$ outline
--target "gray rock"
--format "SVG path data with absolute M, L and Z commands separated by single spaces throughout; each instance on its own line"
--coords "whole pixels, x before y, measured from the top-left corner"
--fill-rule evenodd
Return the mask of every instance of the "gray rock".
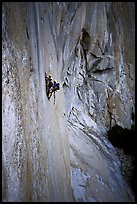
M 130 128 L 133 123 L 132 115 L 135 111 L 135 34 L 134 16 L 135 14 L 134 2 L 46 2 L 2 2 L 2 109 L 3 113 L 2 118 L 2 160 L 3 164 L 2 169 L 2 196 L 4 202 L 69 202 L 73 201 L 92 202 L 134 202 L 135 200 L 133 192 L 120 171 L 120 162 L 116 154 L 116 151 L 107 138 L 107 130 L 115 124 L 121 125 L 123 127 Z M 60 91 L 56 92 L 55 105 L 53 96 L 49 102 L 46 95 L 45 80 L 45 72 L 50 75 L 60 83 L 61 87 Z

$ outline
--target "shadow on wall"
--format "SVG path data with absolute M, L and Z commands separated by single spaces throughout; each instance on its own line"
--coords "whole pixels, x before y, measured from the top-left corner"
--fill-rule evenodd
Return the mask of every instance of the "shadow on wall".
M 108 138 L 112 145 L 118 148 L 122 148 L 124 152 L 124 154 L 128 156 L 133 160 L 132 165 L 133 163 L 133 171 L 131 167 L 131 177 L 129 182 L 131 186 L 131 187 L 135 194 L 135 184 L 136 176 L 135 178 L 136 166 L 136 148 L 135 143 L 136 145 L 135 138 L 135 126 L 133 125 L 132 124 L 131 129 L 123 128 L 121 126 L 117 125 L 114 125 L 108 132 Z
M 125 153 L 126 154 L 130 154 L 135 155 L 135 148 L 136 150 L 135 143 L 135 126 L 133 125 L 132 124 L 131 129 L 123 128 L 121 126 L 117 125 L 113 126 L 108 132 L 108 138 L 111 143 L 116 147 L 120 148 L 124 148 L 123 149 Z

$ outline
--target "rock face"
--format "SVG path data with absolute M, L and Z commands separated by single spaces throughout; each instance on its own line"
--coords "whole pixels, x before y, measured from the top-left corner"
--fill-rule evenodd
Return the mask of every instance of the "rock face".
M 129 128 L 134 122 L 132 116 L 135 111 L 135 91 L 135 55 L 134 44 L 135 46 L 134 6 L 134 2 L 98 2 L 79 2 L 9 3 L 3 3 L 2 18 L 2 63 L 3 72 L 2 81 L 2 91 L 3 113 L 2 120 L 3 124 L 2 171 L 2 189 L 3 201 L 44 201 L 54 202 L 69 201 L 108 202 L 134 201 L 134 196 L 130 188 L 126 182 L 120 171 L 120 162 L 116 155 L 116 151 L 107 138 L 106 133 L 108 129 L 116 124 Z M 47 74 L 51 73 L 53 78 L 60 82 L 62 88 L 56 93 L 55 104 L 53 96 L 48 102 L 45 87 L 45 71 Z
M 3 161 L 3 200 L 10 202 L 16 201 L 23 202 L 29 201 L 36 202 L 48 201 L 51 202 L 72 201 L 70 169 L 69 147 L 66 120 L 64 116 L 64 109 L 63 90 L 60 91 L 55 105 L 47 100 L 45 85 L 45 71 L 48 72 L 49 66 L 54 68 L 54 77 L 59 78 L 59 74 L 57 69 L 56 58 L 49 65 L 48 53 L 50 56 L 50 50 L 54 55 L 54 47 L 50 33 L 50 29 L 45 26 L 48 32 L 42 31 L 40 27 L 41 19 L 39 5 L 32 3 L 4 3 L 3 6 L 3 62 L 3 94 L 2 98 L 3 102 L 3 147 L 2 151 Z M 43 43 L 44 37 L 47 41 L 50 40 L 50 49 L 46 46 L 49 46 L 45 40 Z

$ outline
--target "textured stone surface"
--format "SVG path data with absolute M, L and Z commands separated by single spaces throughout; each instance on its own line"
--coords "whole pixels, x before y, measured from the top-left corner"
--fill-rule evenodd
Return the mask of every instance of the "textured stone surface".
M 3 106 L 3 115 L 2 119 L 3 125 L 3 147 L 2 151 L 3 161 L 3 201 L 72 201 L 71 187 L 72 188 L 74 200 L 77 201 L 99 202 L 106 201 L 118 202 L 123 201 L 134 201 L 134 196 L 130 188 L 126 182 L 120 171 L 120 162 L 117 156 L 114 148 L 107 139 L 106 132 L 109 128 L 116 124 L 129 128 L 133 123 L 132 114 L 135 110 L 135 100 L 134 96 L 135 82 L 135 31 L 134 21 L 135 15 L 133 2 L 98 2 L 47 2 L 43 3 L 3 3 L 2 22 L 2 62 L 3 76 L 2 80 L 3 92 L 2 98 Z M 56 102 L 54 106 L 52 97 L 50 102 L 46 98 L 44 72 L 52 74 L 53 78 L 60 82 L 61 86 L 60 91 L 56 93 Z
M 3 116 L 2 120 L 3 124 L 3 147 L 2 151 L 3 161 L 3 201 L 13 202 L 14 201 L 24 202 L 29 201 L 59 201 L 71 201 L 72 199 L 70 177 L 70 169 L 69 148 L 67 132 L 66 120 L 64 116 L 64 109 L 63 90 L 60 91 L 57 97 L 55 105 L 47 99 L 45 87 L 45 71 L 48 71 L 49 63 L 46 68 L 45 62 L 49 62 L 45 58 L 46 52 L 48 52 L 47 43 L 45 46 L 42 40 L 48 32 L 44 32 L 39 28 L 41 21 L 39 6 L 34 3 L 3 3 L 3 59 L 2 57 L 3 65 L 3 93 L 2 97 L 3 107 Z M 50 66 L 57 70 L 54 66 L 57 60 L 52 60 Z M 50 47 L 53 54 L 54 46 L 51 42 Z M 51 31 L 48 27 L 47 31 Z
M 135 80 L 134 76 L 135 66 L 134 62 L 135 58 L 134 45 L 135 36 L 134 35 L 134 4 L 130 3 L 95 3 L 83 3 L 83 10 L 78 9 L 76 15 L 82 16 L 85 20 L 83 25 L 80 21 L 78 27 L 82 28 L 78 38 L 77 43 L 73 49 L 68 52 L 73 54 L 64 57 L 71 60 L 68 60 L 64 67 L 62 78 L 64 82 L 64 90 L 66 105 L 66 110 L 69 124 L 70 138 L 72 171 L 77 173 L 77 169 L 81 169 L 82 174 L 88 176 L 87 181 L 81 188 L 82 176 L 77 183 L 72 182 L 72 184 L 77 201 L 111 201 L 115 202 L 120 201 L 128 201 L 131 199 L 127 190 L 127 186 L 124 181 L 119 170 L 120 164 L 116 157 L 114 148 L 108 143 L 105 132 L 111 127 L 116 124 L 129 128 L 134 122 L 132 119 L 132 112 L 134 112 L 135 101 L 134 96 L 134 84 Z M 78 24 L 76 17 L 74 20 L 74 25 Z M 72 177 L 80 177 L 72 173 Z M 84 191 L 80 192 L 83 187 Z

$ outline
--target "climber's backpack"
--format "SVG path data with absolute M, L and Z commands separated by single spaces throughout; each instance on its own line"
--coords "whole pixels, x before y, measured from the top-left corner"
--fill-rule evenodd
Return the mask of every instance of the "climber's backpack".
M 57 83 L 55 82 L 57 81 L 54 81 L 54 85 L 53 86 L 55 91 L 60 89 L 59 85 L 61 84 Z
M 60 85 L 58 82 L 56 86 L 58 91 L 60 88 L 59 84 Z

